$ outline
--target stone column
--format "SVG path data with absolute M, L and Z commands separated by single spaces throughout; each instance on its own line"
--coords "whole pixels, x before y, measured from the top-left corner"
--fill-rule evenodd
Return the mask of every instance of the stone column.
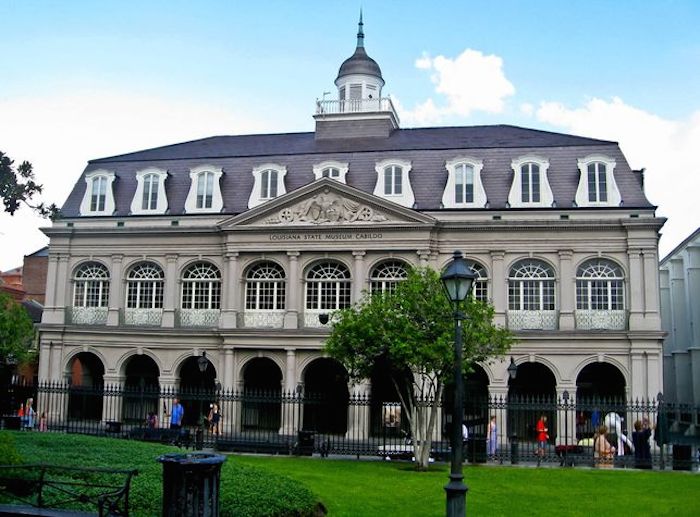
M 288 278 L 286 296 L 286 310 L 284 318 L 284 329 L 296 329 L 299 325 L 299 316 L 301 308 L 300 295 L 302 290 L 299 279 L 299 260 L 300 253 L 297 251 L 287 251 L 288 261 Z
M 354 304 L 362 298 L 362 291 L 367 288 L 367 282 L 368 282 L 364 259 L 366 252 L 364 251 L 353 251 L 354 261 L 353 281 L 352 290 L 352 300 Z
M 220 323 L 221 328 L 226 329 L 233 329 L 237 327 L 237 321 L 240 308 L 240 292 L 239 288 L 240 284 L 239 257 L 239 252 L 227 252 L 225 255 L 225 280 L 223 285 L 222 300 L 222 309 Z
M 660 311 L 659 288 L 659 270 L 658 257 L 655 249 L 644 249 L 643 254 L 644 294 L 645 328 L 652 330 L 658 330 L 661 324 Z
M 110 276 L 108 304 L 107 326 L 118 326 L 120 323 L 120 309 L 123 305 L 123 291 L 122 286 L 124 285 L 122 269 L 123 259 L 123 254 L 112 255 L 112 260 Z
M 645 399 L 655 395 L 648 392 L 647 388 L 648 376 L 647 368 L 646 353 L 638 350 L 632 350 L 630 353 L 630 363 L 631 373 L 630 378 L 631 384 L 628 389 L 631 399 Z M 634 342 L 631 346 L 634 347 Z
M 55 285 L 55 290 L 53 294 L 54 304 L 52 310 L 47 314 L 47 318 L 42 320 L 46 323 L 64 324 L 66 320 L 65 316 L 66 310 L 67 299 L 70 299 L 70 282 L 68 276 L 68 255 L 64 254 L 60 254 L 57 258 Z
M 161 326 L 167 328 L 173 328 L 175 325 L 175 314 L 176 300 L 178 293 L 179 280 L 177 274 L 178 254 L 170 254 L 166 256 L 166 266 L 164 292 L 164 299 L 162 321 Z
M 506 297 L 507 289 L 507 274 L 504 269 L 504 263 L 505 251 L 493 251 L 490 253 L 492 264 L 491 295 L 492 302 L 495 310 L 494 319 L 494 324 L 502 326 L 506 326 L 506 321 L 507 301 Z
M 488 393 L 491 403 L 489 408 L 487 408 L 486 421 L 483 428 L 483 432 L 487 441 L 488 422 L 493 414 L 497 416 L 497 454 L 506 454 L 510 451 L 503 450 L 501 449 L 509 443 L 508 428 L 508 410 L 498 409 L 499 405 L 507 401 L 509 387 L 507 381 L 503 382 L 495 382 L 489 385 L 488 389 Z M 505 372 L 505 378 L 509 377 Z
M 369 380 L 363 380 L 356 383 L 352 382 L 348 383 L 348 390 L 350 394 L 350 403 L 348 409 L 348 423 L 346 437 L 349 440 L 364 440 L 368 439 L 370 430 L 370 405 L 369 407 L 370 384 Z
M 287 347 L 283 391 L 283 398 L 284 402 L 281 406 L 281 425 L 280 434 L 289 435 L 293 435 L 301 428 L 300 423 L 300 419 L 302 410 L 300 400 L 298 400 L 299 393 L 297 393 L 296 356 L 296 349 Z
M 42 323 L 63 323 L 62 321 L 58 321 L 55 311 L 56 307 L 56 286 L 58 266 L 58 257 L 54 254 L 50 254 L 48 259 L 47 282 L 45 300 L 45 305 L 42 317 Z
M 111 421 L 116 422 L 122 422 L 123 408 L 124 388 L 125 376 L 117 374 L 109 374 L 105 373 L 103 377 L 104 382 L 103 395 L 102 421 L 105 422 Z M 140 415 L 145 421 L 146 415 Z
M 575 273 L 572 266 L 573 251 L 569 250 L 559 250 L 559 306 L 560 310 L 559 325 L 559 330 L 573 330 L 575 327 L 574 311 L 575 307 L 574 303 L 575 299 Z
M 426 250 L 419 250 L 416 252 L 418 256 L 419 260 L 419 266 L 422 267 L 428 267 L 429 265 L 430 259 L 430 255 L 431 255 L 429 250 L 425 249 Z
M 159 424 L 161 428 L 170 428 L 170 416 L 172 409 L 173 400 L 176 394 L 177 388 L 177 381 L 173 376 L 159 376 L 160 398 L 158 404 L 158 414 Z
M 556 394 L 558 402 L 558 406 L 556 418 L 556 436 L 555 445 L 577 445 L 576 432 L 576 412 L 575 407 L 576 385 L 567 383 L 556 386 Z M 567 391 L 569 396 L 568 403 L 564 402 L 564 392 Z
M 642 261 L 642 256 L 639 249 L 629 249 L 628 253 L 630 277 L 629 279 L 630 293 L 630 304 L 629 302 L 630 313 L 629 322 L 630 330 L 635 330 L 643 328 L 643 284 Z

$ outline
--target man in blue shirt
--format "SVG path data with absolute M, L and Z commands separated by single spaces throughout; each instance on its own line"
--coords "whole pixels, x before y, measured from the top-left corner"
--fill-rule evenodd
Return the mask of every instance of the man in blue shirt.
M 170 423 L 170 429 L 180 429 L 182 424 L 182 420 L 184 415 L 184 409 L 180 403 L 178 398 L 175 398 L 173 401 Z

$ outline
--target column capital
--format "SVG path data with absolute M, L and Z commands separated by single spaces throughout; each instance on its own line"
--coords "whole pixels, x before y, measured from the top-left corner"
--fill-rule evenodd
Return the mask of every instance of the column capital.
M 167 254 L 165 257 L 167 262 L 171 263 L 176 262 L 179 256 L 178 254 Z
M 357 260 L 363 260 L 364 256 L 366 255 L 366 251 L 353 251 L 352 254 L 355 258 Z
M 297 260 L 300 255 L 300 252 L 295 250 L 293 251 L 287 251 L 286 253 L 290 260 Z
M 122 262 L 124 258 L 124 254 L 118 253 L 120 254 L 112 254 L 111 257 L 112 262 L 115 263 Z
M 505 251 L 503 250 L 495 250 L 490 252 L 491 259 L 495 261 L 496 260 L 500 260 L 500 261 L 504 260 L 505 256 Z
M 573 250 L 569 249 L 558 250 L 558 254 L 560 258 L 560 259 L 564 260 L 565 259 L 571 260 L 573 257 Z
M 226 251 L 224 255 L 225 260 L 229 261 L 233 260 L 237 260 L 240 254 L 239 252 L 235 251 Z

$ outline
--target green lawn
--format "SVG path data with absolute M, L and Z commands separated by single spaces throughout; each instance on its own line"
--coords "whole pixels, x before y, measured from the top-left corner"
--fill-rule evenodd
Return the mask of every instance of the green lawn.
M 630 470 L 605 470 L 493 466 L 466 466 L 464 479 L 469 487 L 467 499 L 468 514 L 490 516 L 544 516 L 586 516 L 671 515 L 675 516 L 700 516 L 700 474 L 687 472 L 649 472 Z M 415 472 L 410 464 L 395 462 L 369 462 L 307 458 L 236 456 L 228 461 L 264 468 L 303 482 L 324 502 L 331 516 L 439 516 L 445 513 L 445 494 L 443 488 L 447 481 L 448 466 L 438 466 L 425 473 Z

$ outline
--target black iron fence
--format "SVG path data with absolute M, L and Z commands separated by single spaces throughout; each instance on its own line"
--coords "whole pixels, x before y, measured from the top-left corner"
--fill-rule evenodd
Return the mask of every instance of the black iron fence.
M 195 447 L 213 447 L 224 450 L 286 454 L 332 454 L 410 459 L 413 455 L 413 442 L 407 417 L 399 403 L 378 401 L 364 395 L 328 396 L 313 393 L 249 390 L 164 388 L 156 386 L 74 386 L 62 383 L 50 382 L 36 385 L 13 385 L 5 387 L 0 397 L 3 427 L 48 432 L 66 432 L 168 442 Z M 700 441 L 700 408 L 666 403 L 662 399 L 628 401 L 605 399 L 558 399 L 542 397 L 488 397 L 472 398 L 466 397 L 464 418 L 468 433 L 465 450 L 466 460 L 473 462 L 521 463 L 530 462 L 572 465 L 691 469 L 698 466 Z M 439 405 L 438 424 L 432 436 L 431 456 L 437 460 L 447 459 L 450 453 L 449 438 L 451 415 Z M 184 413 L 180 428 L 170 429 L 175 398 L 183 405 Z M 30 398 L 32 410 L 26 410 Z

